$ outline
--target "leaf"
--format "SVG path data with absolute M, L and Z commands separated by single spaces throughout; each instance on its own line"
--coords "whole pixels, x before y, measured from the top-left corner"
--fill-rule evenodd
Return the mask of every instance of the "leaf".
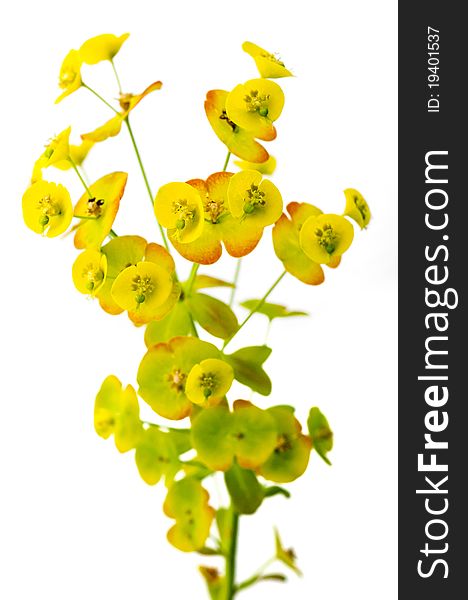
M 210 288 L 215 287 L 224 287 L 233 288 L 234 284 L 226 281 L 203 274 L 200 274 L 196 276 L 192 289 L 195 291 L 202 289 Z
M 221 301 L 205 294 L 197 293 L 187 299 L 187 303 L 194 319 L 209 333 L 214 336 L 226 340 L 238 330 L 238 323 L 237 318 L 229 306 Z
M 225 355 L 225 360 L 233 367 L 236 380 L 252 389 L 252 390 L 265 396 L 270 395 L 272 387 L 271 380 L 261 366 L 271 354 L 271 348 L 265 346 L 256 346 L 246 347 L 239 350 L 230 355 Z
M 301 316 L 308 316 L 308 313 L 303 311 L 290 311 L 283 305 L 265 302 L 258 308 L 256 308 L 262 300 L 259 299 L 250 299 L 252 300 L 247 300 L 241 303 L 242 306 L 250 311 L 255 310 L 256 313 L 264 315 L 271 321 L 276 318 L 283 318 Z
M 318 407 L 313 407 L 310 411 L 307 423 L 310 436 L 312 440 L 313 447 L 324 461 L 329 465 L 332 465 L 326 454 L 333 449 L 333 433 L 329 425 L 327 418 L 321 412 Z
M 265 494 L 264 487 L 263 489 L 252 470 L 242 468 L 235 462 L 230 469 L 225 474 L 225 482 L 235 509 L 241 514 L 254 514 L 263 501 Z
M 145 343 L 148 348 L 155 344 L 168 341 L 174 337 L 179 336 L 184 336 L 190 333 L 191 329 L 190 315 L 184 302 L 177 302 L 172 310 L 161 321 L 152 321 L 147 325 L 145 333 Z
M 264 487 L 264 493 L 265 497 L 272 497 L 278 495 L 282 495 L 287 498 L 291 498 L 291 493 L 287 490 L 284 488 L 280 486 L 272 486 L 268 487 Z
M 211 600 L 224 600 L 223 598 L 225 594 L 225 578 L 219 573 L 218 569 L 210 567 L 204 566 L 199 566 L 199 570 L 205 581 L 207 585 L 209 594 Z

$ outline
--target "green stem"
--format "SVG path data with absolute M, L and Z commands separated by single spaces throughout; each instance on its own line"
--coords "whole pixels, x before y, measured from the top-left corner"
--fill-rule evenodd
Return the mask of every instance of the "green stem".
M 268 297 L 280 282 L 286 274 L 286 269 L 277 279 L 267 291 L 260 301 L 257 304 L 250 312 L 238 328 L 224 343 L 222 350 L 226 349 L 225 348 L 235 336 L 245 325 L 250 319 L 263 305 Z
M 231 514 L 232 518 L 231 525 L 231 531 L 230 542 L 227 556 L 226 557 L 226 593 L 225 600 L 232 600 L 236 592 L 235 582 L 236 568 L 236 561 L 237 547 L 239 523 L 239 515 L 235 509 L 231 505 Z
M 187 295 L 190 296 L 192 292 L 196 277 L 199 267 L 199 263 L 193 263 L 189 277 L 189 278 L 186 285 Z
M 223 168 L 223 172 L 225 172 L 227 168 L 231 155 L 231 153 L 232 152 L 228 151 Z
M 128 115 L 124 120 L 126 124 L 131 140 L 140 168 L 144 181 L 150 200 L 152 206 L 154 203 L 153 196 L 149 182 L 146 173 L 139 150 L 131 127 Z M 168 252 L 170 251 L 167 239 L 162 226 L 158 223 L 158 224 L 164 245 Z
M 192 329 L 192 335 L 197 338 L 199 338 L 199 335 L 191 312 L 189 311 L 188 311 L 191 329 Z
M 113 59 L 110 60 L 110 61 L 118 86 L 119 94 L 122 94 L 122 88 L 121 84 L 120 79 L 117 72 Z
M 79 171 L 79 170 L 76 164 L 70 156 L 69 155 L 68 159 L 74 170 L 81 182 L 87 193 L 89 197 L 89 198 L 93 198 L 93 196 L 86 182 Z
M 116 109 L 108 102 L 97 92 L 92 88 L 86 84 L 87 83 L 82 82 L 82 86 L 88 90 L 93 94 L 102 102 L 108 107 L 115 113 L 119 115 L 122 114 Z
M 108 234 L 111 239 L 114 238 L 118 237 L 118 234 L 112 229 L 111 229 Z
M 229 302 L 229 306 L 232 307 L 234 302 L 235 294 L 237 289 L 237 285 L 239 277 L 242 259 L 240 257 L 237 261 L 234 277 L 233 282 L 233 287 L 231 293 Z

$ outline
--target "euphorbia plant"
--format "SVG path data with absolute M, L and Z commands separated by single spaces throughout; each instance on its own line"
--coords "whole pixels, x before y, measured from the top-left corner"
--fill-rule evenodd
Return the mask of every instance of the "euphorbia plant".
M 306 202 L 289 202 L 284 210 L 283 196 L 270 178 L 277 162 L 262 145 L 277 138 L 276 124 L 284 106 L 284 92 L 274 79 L 292 75 L 280 59 L 248 41 L 242 47 L 253 58 L 261 76 L 233 86 L 232 91 L 208 90 L 204 107 L 208 121 L 227 149 L 224 170 L 183 182 L 164 182 L 153 195 L 130 123 L 130 113 L 144 97 L 163 86 L 158 80 L 139 94 L 123 93 L 114 59 L 128 36 L 105 34 L 91 39 L 65 57 L 60 72 L 58 102 L 82 88 L 93 94 L 113 112 L 107 122 L 82 135 L 80 145 L 70 145 L 71 127 L 50 140 L 34 166 L 31 184 L 23 195 L 24 223 L 34 232 L 49 237 L 74 232 L 74 246 L 80 251 L 71 269 L 75 287 L 112 316 L 126 312 L 135 326 L 144 327 L 144 340 L 147 348 L 135 377 L 139 387 L 123 386 L 115 374 L 107 376 L 95 399 L 94 424 L 97 434 L 106 439 L 113 435 L 118 451 L 135 453 L 136 466 L 143 480 L 151 486 L 163 481 L 168 490 L 162 510 L 174 522 L 167 534 L 169 542 L 181 551 L 225 558 L 224 571 L 208 566 L 199 567 L 213 600 L 230 600 L 241 591 L 265 580 L 285 581 L 285 575 L 270 570 L 276 560 L 300 575 L 293 551 L 285 549 L 276 530 L 273 559 L 243 582 L 236 579 L 236 557 L 240 515 L 253 515 L 268 498 L 279 494 L 291 497 L 285 486 L 305 473 L 312 449 L 328 464 L 334 438 L 327 420 L 318 407 L 312 407 L 304 430 L 287 398 L 265 407 L 244 398 L 233 398 L 230 389 L 235 380 L 261 396 L 270 396 L 273 385 L 263 367 L 272 350 L 255 339 L 251 345 L 232 352 L 228 346 L 255 313 L 264 314 L 268 320 L 306 315 L 266 300 L 287 273 L 311 286 L 324 282 L 323 266 L 337 268 L 354 238 L 354 222 L 362 229 L 368 225 L 371 211 L 361 193 L 347 188 L 343 215 L 329 214 Z M 113 228 L 129 175 L 121 171 L 104 174 L 96 181 L 88 185 L 82 166 L 93 146 L 119 134 L 124 124 L 128 131 L 160 231 L 159 242 L 146 240 L 134 232 L 116 232 Z M 240 324 L 232 307 L 239 282 L 240 259 L 253 251 L 271 226 L 274 251 L 284 267 L 264 295 L 241 303 L 249 313 Z M 108 61 L 115 74 L 118 88 L 118 107 L 112 104 L 84 82 L 82 71 L 101 61 Z M 74 205 L 65 186 L 49 181 L 50 167 L 74 170 L 85 190 Z M 219 259 L 224 249 L 237 260 L 234 281 L 225 281 L 199 271 L 200 265 L 211 265 Z M 222 474 L 230 502 L 228 506 L 215 506 L 206 489 L 206 481 Z M 174 251 L 192 264 L 184 281 L 176 270 Z M 219 286 L 232 289 L 229 305 L 208 293 Z M 140 417 L 140 398 L 156 413 L 150 423 Z M 240 159 L 236 174 L 228 170 L 231 153 Z M 201 339 L 201 329 L 220 340 L 218 345 Z M 304 388 L 293 392 L 306 396 Z

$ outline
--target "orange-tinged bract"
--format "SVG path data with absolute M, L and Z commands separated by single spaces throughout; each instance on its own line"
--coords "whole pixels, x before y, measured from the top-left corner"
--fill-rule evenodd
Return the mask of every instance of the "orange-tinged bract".
M 287 211 L 291 217 L 291 221 L 284 213 L 274 226 L 272 234 L 275 253 L 282 262 L 286 270 L 301 281 L 309 285 L 317 285 L 323 283 L 324 279 L 324 273 L 321 265 L 310 258 L 303 249 L 300 243 L 300 234 L 305 221 L 310 217 L 322 214 L 321 210 L 311 204 L 292 202 L 287 205 Z M 337 267 L 342 257 L 338 256 L 330 259 L 327 267 Z
M 152 92 L 161 89 L 163 83 L 158 81 L 149 85 L 142 93 L 134 95 L 128 93 L 124 94 L 120 94 L 119 101 L 121 111 L 103 124 L 92 131 L 81 135 L 82 139 L 89 142 L 101 142 L 111 137 L 117 136 L 120 132 L 123 123 L 130 113 L 139 103 L 142 99 Z
M 169 229 L 169 238 L 178 252 L 187 259 L 200 264 L 211 264 L 217 261 L 222 253 L 222 241 L 230 255 L 237 258 L 247 255 L 255 248 L 262 236 L 263 226 L 256 220 L 234 218 L 229 207 L 228 191 L 233 173 L 219 172 L 209 176 L 206 181 L 199 179 L 189 180 L 186 185 L 191 186 L 198 194 L 202 204 L 203 216 L 199 235 L 194 241 L 187 243 L 177 239 Z
M 74 239 L 75 247 L 80 249 L 85 248 L 99 248 L 103 241 L 108 236 L 119 208 L 120 200 L 124 192 L 127 180 L 127 174 L 122 172 L 114 172 L 101 178 L 89 187 L 89 194 L 86 190 L 74 208 L 74 216 L 81 220 Z
M 218 138 L 225 144 L 230 152 L 240 158 L 253 163 L 263 163 L 268 160 L 269 155 L 265 148 L 253 138 L 257 137 L 241 127 L 227 116 L 226 107 L 226 100 L 228 96 L 228 92 L 223 90 L 212 90 L 207 93 L 205 104 L 205 111 L 210 124 Z M 271 139 L 275 139 L 273 133 Z

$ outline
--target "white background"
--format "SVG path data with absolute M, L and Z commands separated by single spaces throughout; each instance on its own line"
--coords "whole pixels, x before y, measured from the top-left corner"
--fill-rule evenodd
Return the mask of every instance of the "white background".
M 1 494 L 0 499 L 0 596 L 6 600 L 151 599 L 206 598 L 206 591 L 195 565 L 211 561 L 178 552 L 164 541 L 170 521 L 161 514 L 164 486 L 150 488 L 139 479 L 131 454 L 122 456 L 93 432 L 93 398 L 103 378 L 113 372 L 126 383 L 135 383 L 135 373 L 144 350 L 143 331 L 133 327 L 125 316 L 111 317 L 74 290 L 69 269 L 76 254 L 71 240 L 43 240 L 24 227 L 19 206 L 35 159 L 48 138 L 72 123 L 74 136 L 92 129 L 112 115 L 83 89 L 56 105 L 58 71 L 64 55 L 89 37 L 103 32 L 132 33 L 116 61 L 125 90 L 137 93 L 159 78 L 165 87 L 144 100 L 131 117 L 154 191 L 165 182 L 206 176 L 222 167 L 226 152 L 204 117 L 203 102 L 207 89 L 231 87 L 256 75 L 254 63 L 240 48 L 245 39 L 277 52 L 298 77 L 279 81 L 286 92 L 286 107 L 278 124 L 278 139 L 268 146 L 280 163 L 274 179 L 286 201 L 309 201 L 329 212 L 342 212 L 344 187 L 357 187 L 368 200 L 375 215 L 368 230 L 358 235 L 337 272 L 327 271 L 327 283 L 314 289 L 287 276 L 271 299 L 310 312 L 311 318 L 275 322 L 269 340 L 275 351 L 266 366 L 273 379 L 273 396 L 253 398 L 262 408 L 274 403 L 294 403 L 303 422 L 311 405 L 321 406 L 336 433 L 331 469 L 314 454 L 305 477 L 290 486 L 294 497 L 269 499 L 256 516 L 241 519 L 239 577 L 247 577 L 273 550 L 272 524 L 278 525 L 287 546 L 294 546 L 305 576 L 285 584 L 265 583 L 240 596 L 246 599 L 315 598 L 362 600 L 393 600 L 396 596 L 396 2 L 387 1 L 237 2 L 90 2 L 68 3 L 51 0 L 11 4 L 2 17 L 1 55 L 2 141 L 0 149 L 2 180 L 1 288 L 2 404 L 0 427 Z M 114 229 L 122 233 L 140 233 L 157 242 L 158 233 L 126 132 L 95 149 L 86 168 L 92 180 L 112 170 L 130 170 L 130 179 Z M 261 296 L 283 268 L 272 252 L 270 232 L 266 232 L 259 249 L 243 263 L 239 299 Z M 83 70 L 85 79 L 111 99 L 116 93 L 109 64 Z M 265 321 L 255 316 L 233 345 L 263 343 Z M 205 271 L 231 278 L 236 263 L 228 257 Z M 75 199 L 83 192 L 71 173 L 65 180 Z M 180 271 L 188 273 L 188 263 L 179 262 Z

